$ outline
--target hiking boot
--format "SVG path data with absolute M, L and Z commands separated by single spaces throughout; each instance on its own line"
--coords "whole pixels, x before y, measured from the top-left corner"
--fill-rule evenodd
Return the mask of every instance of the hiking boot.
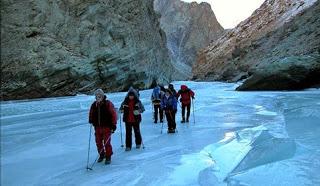
M 168 133 L 175 133 L 175 130 L 173 129 L 168 129 Z
M 189 123 L 189 119 L 187 118 L 186 122 Z
M 104 155 L 100 155 L 98 160 L 96 161 L 99 163 L 103 161 L 104 157 Z
M 141 147 L 141 145 L 136 145 L 136 149 L 140 149 Z
M 182 120 L 181 123 L 185 123 L 185 118 L 186 117 L 182 116 Z
M 160 123 L 163 123 L 163 120 L 160 120 Z
M 111 162 L 111 157 L 106 157 L 105 164 L 110 164 Z
M 157 124 L 157 121 L 154 121 L 155 124 Z
M 131 148 L 130 147 L 126 147 L 125 150 L 126 151 L 131 151 Z

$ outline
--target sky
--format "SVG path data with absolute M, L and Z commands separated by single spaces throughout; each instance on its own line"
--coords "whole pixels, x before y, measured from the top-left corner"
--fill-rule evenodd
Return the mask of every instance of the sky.
M 220 24 L 226 29 L 233 28 L 239 23 L 249 17 L 264 1 L 265 0 L 182 0 L 186 2 L 191 2 L 195 1 L 199 3 L 203 2 L 207 2 L 211 4 L 211 8 L 212 8 Z

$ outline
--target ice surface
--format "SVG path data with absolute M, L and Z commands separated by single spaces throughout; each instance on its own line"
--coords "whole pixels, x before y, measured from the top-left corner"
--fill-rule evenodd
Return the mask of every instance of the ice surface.
M 145 149 L 138 150 L 134 149 L 130 152 L 125 152 L 120 146 L 120 124 L 112 139 L 114 153 L 111 165 L 96 164 L 92 171 L 86 170 L 89 131 L 88 118 L 88 110 L 95 97 L 82 95 L 71 97 L 1 102 L 1 185 L 158 185 L 291 185 L 320 185 L 320 121 L 320 90 L 314 89 L 298 92 L 236 92 L 232 90 L 238 85 L 232 84 L 209 82 L 174 82 L 176 89 L 182 84 L 186 84 L 196 92 L 195 107 L 195 115 L 191 114 L 190 124 L 178 124 L 178 133 L 172 135 L 166 134 L 166 123 L 164 127 L 164 133 L 160 135 L 161 125 L 152 123 L 152 111 L 150 99 L 151 90 L 141 91 L 141 99 L 146 108 L 141 126 L 141 130 Z M 106 94 L 118 108 L 126 92 Z M 94 138 L 91 139 L 90 162 L 92 163 L 97 155 Z M 179 108 L 177 116 L 177 122 L 181 119 Z M 193 124 L 193 116 L 197 122 Z M 122 127 L 124 132 L 124 126 L 122 121 Z

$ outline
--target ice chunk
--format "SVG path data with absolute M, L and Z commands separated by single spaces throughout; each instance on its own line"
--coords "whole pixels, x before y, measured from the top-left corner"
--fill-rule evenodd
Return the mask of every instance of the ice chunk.
M 273 136 L 267 131 L 262 131 L 258 138 L 256 138 L 251 146 L 250 152 L 246 155 L 244 159 L 240 162 L 234 171 L 232 171 L 231 175 L 236 174 L 245 170 L 269 163 L 270 163 L 290 158 L 295 154 L 296 149 L 296 145 L 293 139 L 289 138 L 277 138 Z
M 278 137 L 272 136 L 264 126 L 259 126 L 252 128 L 243 130 L 236 132 L 236 137 L 232 140 L 226 140 L 230 135 L 226 135 L 225 139 L 221 140 L 218 144 L 213 144 L 206 147 L 204 151 L 208 153 L 215 163 L 212 168 L 205 171 L 214 173 L 215 178 L 211 178 L 211 180 L 217 180 L 221 182 L 225 181 L 229 177 L 237 174 L 249 169 L 262 165 L 273 162 L 278 161 L 289 158 L 293 156 L 296 150 L 296 146 L 294 140 L 287 137 L 280 138 Z

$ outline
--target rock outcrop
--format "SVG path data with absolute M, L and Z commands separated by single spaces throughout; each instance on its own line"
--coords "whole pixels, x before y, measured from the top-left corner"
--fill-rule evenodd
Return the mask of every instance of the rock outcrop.
M 316 82 L 304 83 L 309 79 L 317 74 L 319 58 L 319 2 L 312 1 L 292 0 L 281 0 L 277 1 L 271 0 L 266 0 L 262 6 L 254 12 L 252 16 L 227 33 L 217 41 L 206 48 L 199 54 L 197 62 L 193 67 L 194 79 L 231 81 L 234 82 L 252 76 L 239 90 L 243 90 L 247 89 L 254 90 L 286 90 L 299 89 L 311 86 L 311 84 L 316 84 Z M 307 10 L 305 9 L 313 5 Z
M 218 22 L 209 4 L 204 2 L 199 4 L 195 2 L 187 3 L 180 0 L 155 0 L 154 6 L 156 11 L 161 15 L 160 24 L 161 22 L 161 28 L 165 31 L 167 38 L 167 46 L 171 55 L 173 63 L 178 72 L 175 78 L 181 80 L 189 78 L 192 76 L 191 69 L 196 60 L 197 52 L 219 38 L 224 33 L 224 29 Z
M 257 66 L 249 69 L 253 75 L 244 82 L 237 90 L 297 90 L 312 87 L 320 87 L 320 16 L 320 1 L 318 1 L 310 8 L 302 12 L 291 21 L 285 24 L 285 25 L 264 37 L 254 42 L 249 47 L 243 48 L 247 53 L 241 60 L 248 64 L 253 64 L 257 59 L 258 61 Z
M 26 1 L 12 0 L 1 0 L 1 100 L 73 95 L 80 92 L 89 93 L 98 87 L 102 88 L 107 91 L 118 91 L 125 90 L 132 85 L 138 88 L 147 88 L 154 82 L 169 82 L 174 72 L 166 45 L 165 33 L 161 30 L 158 16 L 155 12 L 153 6 L 153 0 L 95 0 L 73 1 L 59 0 L 55 1 L 49 0 L 30 0 Z
M 271 64 L 264 67 L 257 69 L 255 73 L 240 86 L 236 90 L 299 90 L 306 88 L 313 87 L 320 87 L 320 55 L 307 55 L 303 56 L 296 56 L 288 57 L 275 61 Z

